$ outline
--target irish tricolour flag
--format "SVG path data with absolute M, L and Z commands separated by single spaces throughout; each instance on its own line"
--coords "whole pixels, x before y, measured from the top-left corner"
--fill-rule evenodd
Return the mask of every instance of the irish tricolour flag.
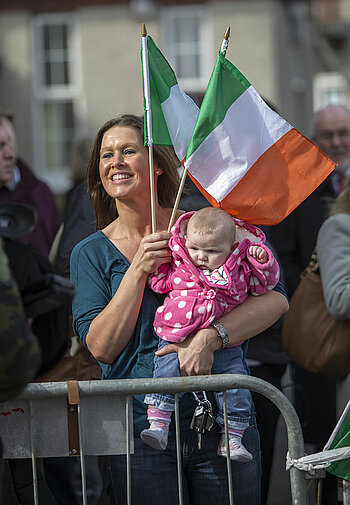
M 155 44 L 150 36 L 142 38 L 142 48 L 141 53 L 143 73 L 145 119 L 145 145 L 173 145 L 176 154 L 180 161 L 184 160 L 198 115 L 199 109 L 190 97 L 184 93 L 178 84 L 174 71 Z M 151 124 L 147 124 L 147 118 L 148 106 L 152 114 L 149 115 Z M 149 78 L 149 97 L 145 84 Z
M 303 201 L 334 169 L 334 164 L 319 148 L 268 107 L 250 83 L 240 72 L 220 51 L 201 107 L 187 152 L 185 165 L 195 183 L 213 206 L 222 208 L 232 214 L 251 223 L 269 225 L 278 223 Z
M 329 449 L 350 448 L 350 400 L 346 406 L 329 440 L 324 449 L 324 450 Z M 349 458 L 332 463 L 328 468 L 327 466 L 327 471 L 345 480 L 350 481 L 350 458 Z

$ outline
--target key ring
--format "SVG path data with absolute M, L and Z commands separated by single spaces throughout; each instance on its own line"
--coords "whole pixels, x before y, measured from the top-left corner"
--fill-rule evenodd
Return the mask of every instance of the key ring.
M 208 399 L 205 391 L 200 391 L 202 392 L 193 392 L 193 396 L 200 406 L 204 406 L 211 414 L 212 411 L 212 407 L 211 403 Z M 204 399 L 205 400 L 201 400 L 198 395 L 198 394 L 202 395 Z
M 204 391 L 193 392 L 193 395 L 196 401 L 201 405 L 208 403 L 210 404 L 209 400 L 207 398 L 206 392 Z M 202 395 L 204 399 L 205 400 L 201 400 L 198 395 L 198 394 Z

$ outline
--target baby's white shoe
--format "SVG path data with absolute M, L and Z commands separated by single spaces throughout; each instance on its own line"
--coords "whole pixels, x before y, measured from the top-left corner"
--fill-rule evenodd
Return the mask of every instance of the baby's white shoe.
M 252 454 L 248 452 L 246 448 L 242 445 L 241 437 L 229 434 L 230 459 L 235 461 L 242 462 L 250 462 L 253 458 Z M 225 434 L 222 434 L 218 448 L 217 453 L 219 455 L 225 457 L 227 456 L 226 442 L 225 438 Z
M 159 450 L 165 450 L 168 442 L 169 424 L 164 422 L 158 421 L 151 421 L 149 428 L 142 431 L 140 436 L 144 443 L 145 443 L 154 449 Z

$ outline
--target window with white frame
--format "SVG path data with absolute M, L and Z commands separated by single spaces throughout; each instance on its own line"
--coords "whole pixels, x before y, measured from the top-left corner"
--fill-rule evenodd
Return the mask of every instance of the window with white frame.
M 80 63 L 80 52 L 78 42 L 78 23 L 75 15 L 71 13 L 67 14 L 53 14 L 41 15 L 35 18 L 33 27 L 34 59 L 34 102 L 33 106 L 34 134 L 34 158 L 35 168 L 54 186 L 57 193 L 65 191 L 69 184 L 69 156 L 71 145 L 78 127 L 77 119 L 80 115 L 80 111 L 82 103 L 82 93 Z
M 186 6 L 182 5 L 178 7 L 163 8 L 161 17 L 163 30 L 162 45 L 161 50 L 172 66 L 179 82 L 182 88 L 192 96 L 195 100 L 205 91 L 213 64 L 212 41 L 212 31 L 207 10 L 204 5 L 198 6 Z
M 314 110 L 317 110 L 329 104 L 346 103 L 349 90 L 347 79 L 339 73 L 335 72 L 329 72 L 327 73 L 319 73 L 314 76 L 313 86 L 314 106 Z

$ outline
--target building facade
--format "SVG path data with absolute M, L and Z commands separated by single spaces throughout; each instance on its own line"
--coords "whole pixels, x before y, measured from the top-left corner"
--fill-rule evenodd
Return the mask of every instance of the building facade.
M 73 143 L 85 136 L 93 136 L 100 125 L 108 119 L 123 112 L 143 113 L 140 51 L 142 23 L 173 67 L 183 89 L 199 103 L 205 91 L 226 27 L 230 25 L 231 31 L 227 56 L 249 80 L 262 96 L 275 106 L 292 125 L 307 134 L 312 109 L 330 99 L 347 101 L 348 95 L 348 76 L 343 64 L 348 54 L 349 0 L 294 1 L 290 0 L 210 0 L 206 1 L 140 0 L 13 0 L 8 4 L 0 0 L 0 108 L 14 113 L 21 155 L 50 185 L 57 195 L 69 188 L 69 155 Z

